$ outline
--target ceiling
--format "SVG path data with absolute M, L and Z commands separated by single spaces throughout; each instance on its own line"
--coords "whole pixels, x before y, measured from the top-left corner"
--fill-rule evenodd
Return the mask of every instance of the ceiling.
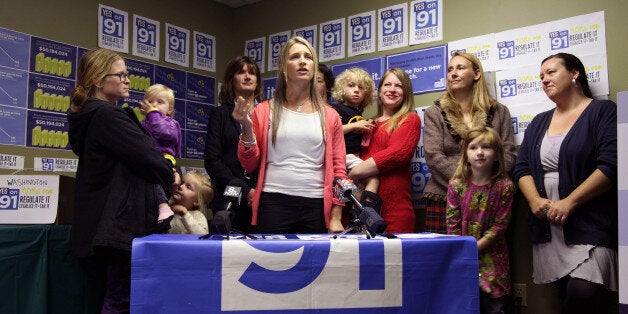
M 235 8 L 241 7 L 246 5 L 262 1 L 263 0 L 213 0 L 216 2 L 224 4 L 230 7 Z

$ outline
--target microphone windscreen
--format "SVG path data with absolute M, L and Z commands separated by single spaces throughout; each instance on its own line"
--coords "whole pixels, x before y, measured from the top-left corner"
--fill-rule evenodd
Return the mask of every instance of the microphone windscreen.
M 220 210 L 214 216 L 210 224 L 210 234 L 216 234 L 223 235 L 231 233 L 231 229 L 232 211 Z
M 387 225 L 386 221 L 371 207 L 363 207 L 363 208 L 359 215 L 359 219 L 364 223 L 369 231 L 376 234 L 382 233 L 386 229 Z

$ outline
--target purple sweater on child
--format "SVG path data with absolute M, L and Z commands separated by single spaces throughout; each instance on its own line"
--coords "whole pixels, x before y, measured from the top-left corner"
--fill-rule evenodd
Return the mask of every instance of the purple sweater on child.
M 146 118 L 141 123 L 154 140 L 156 148 L 164 154 L 169 154 L 177 158 L 181 158 L 181 130 L 178 121 L 168 116 L 164 116 L 157 110 L 147 112 Z

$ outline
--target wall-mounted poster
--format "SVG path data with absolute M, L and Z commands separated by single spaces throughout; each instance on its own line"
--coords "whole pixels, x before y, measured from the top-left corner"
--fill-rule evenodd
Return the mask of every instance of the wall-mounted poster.
M 100 47 L 119 52 L 128 53 L 129 49 L 128 13 L 124 11 L 100 4 L 98 5 L 98 46 Z
M 137 15 L 133 14 L 134 21 L 133 25 L 134 41 L 132 48 L 132 55 L 138 56 L 157 61 L 159 61 L 160 37 L 160 22 Z
M 245 46 L 244 55 L 248 56 L 252 61 L 256 62 L 259 68 L 261 73 L 264 73 L 265 69 L 265 37 L 253 39 L 245 41 Z
M 400 4 L 384 8 L 378 10 L 378 50 L 381 51 L 388 50 L 396 48 L 405 47 L 408 45 L 408 29 L 407 10 L 408 6 L 406 2 Z
M 165 61 L 185 67 L 189 67 L 189 54 L 190 32 L 188 29 L 182 28 L 171 24 L 165 23 L 166 30 L 165 39 L 166 42 L 165 47 Z
M 442 40 L 443 36 L 442 0 L 419 0 L 410 2 L 410 45 L 412 45 Z
M 194 48 L 193 67 L 197 69 L 214 72 L 215 71 L 216 55 L 216 40 L 214 36 L 205 34 L 200 32 L 195 31 L 193 32 L 194 42 Z
M 333 60 L 342 59 L 345 57 L 345 42 L 346 44 L 345 35 L 345 19 L 342 18 L 320 24 L 319 47 L 319 54 L 318 52 L 319 61 L 324 62 Z

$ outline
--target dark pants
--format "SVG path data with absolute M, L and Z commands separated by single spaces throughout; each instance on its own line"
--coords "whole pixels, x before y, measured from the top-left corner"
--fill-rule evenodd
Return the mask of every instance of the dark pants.
M 94 295 L 102 299 L 89 303 L 92 304 L 102 304 L 102 309 L 85 309 L 85 313 L 130 313 L 130 293 L 131 271 L 131 252 L 112 248 L 106 248 L 100 247 L 95 249 L 96 252 L 94 256 L 78 259 L 86 279 L 84 288 L 89 289 L 93 289 Z
M 480 290 L 480 314 L 504 314 L 505 312 L 507 302 L 509 298 L 509 294 L 498 298 L 490 298 L 488 294 Z
M 261 195 L 257 221 L 257 233 L 278 234 L 310 234 L 325 233 L 327 232 L 324 216 L 324 202 L 322 198 L 309 198 L 287 195 L 279 193 L 269 193 L 263 192 Z

